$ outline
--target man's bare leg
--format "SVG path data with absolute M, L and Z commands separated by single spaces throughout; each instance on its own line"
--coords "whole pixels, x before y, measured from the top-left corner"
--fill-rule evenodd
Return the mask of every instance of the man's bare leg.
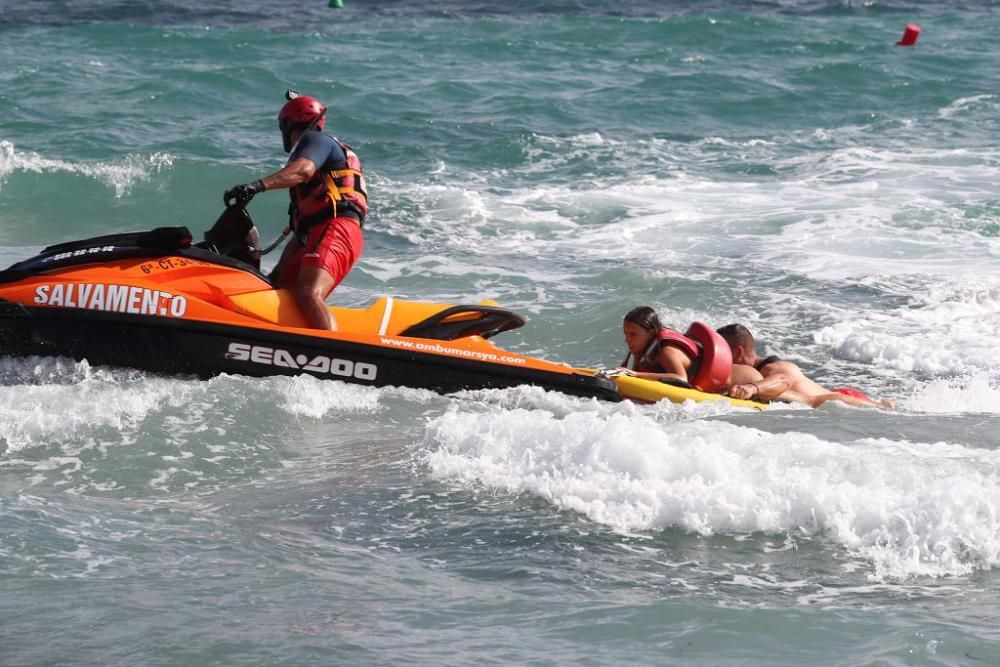
M 317 266 L 302 265 L 299 272 L 298 281 L 293 291 L 301 310 L 312 328 L 337 331 L 336 322 L 331 312 L 325 303 L 325 298 L 332 290 L 334 286 L 333 277 L 325 270 Z
M 811 397 L 811 406 L 818 407 L 826 402 L 833 401 L 837 401 L 845 403 L 849 405 L 861 407 L 875 407 L 881 409 L 893 409 L 894 403 L 888 400 L 868 400 L 832 392 Z

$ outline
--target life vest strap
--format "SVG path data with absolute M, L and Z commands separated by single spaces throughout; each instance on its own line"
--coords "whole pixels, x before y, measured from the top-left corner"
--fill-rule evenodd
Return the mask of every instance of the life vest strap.
M 366 214 L 368 196 L 365 190 L 364 174 L 359 159 L 353 149 L 334 138 L 344 151 L 348 159 L 336 161 L 330 170 L 293 189 L 290 210 L 290 224 L 300 240 L 304 239 L 312 226 L 340 217 L 346 217 L 356 221 L 363 227 Z

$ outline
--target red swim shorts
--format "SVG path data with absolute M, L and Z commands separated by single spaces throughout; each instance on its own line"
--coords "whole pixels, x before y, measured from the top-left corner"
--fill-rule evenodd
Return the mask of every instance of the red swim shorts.
M 326 224 L 316 224 L 309 229 L 305 245 L 299 247 L 281 270 L 278 281 L 282 286 L 294 286 L 298 281 L 300 266 L 304 265 L 322 268 L 334 279 L 333 287 L 339 285 L 360 256 L 363 248 L 363 237 L 360 224 L 351 217 L 339 217 Z
M 856 389 L 850 388 L 838 388 L 830 390 L 834 393 L 837 393 L 848 396 L 864 400 L 868 400 L 871 401 L 871 399 L 862 392 Z

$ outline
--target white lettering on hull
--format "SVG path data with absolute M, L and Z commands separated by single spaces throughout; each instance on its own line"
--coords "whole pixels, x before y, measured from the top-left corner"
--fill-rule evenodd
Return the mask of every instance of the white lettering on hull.
M 187 311 L 187 301 L 186 297 L 159 290 L 152 290 L 135 286 L 112 285 L 85 283 L 58 283 L 53 285 L 45 284 L 36 287 L 34 301 L 37 305 L 145 315 L 155 315 L 182 318 Z
M 237 361 L 247 361 L 258 364 L 295 369 L 316 373 L 372 381 L 376 379 L 378 371 L 377 365 L 318 355 L 311 358 L 304 354 L 293 355 L 285 349 L 231 342 L 225 358 Z

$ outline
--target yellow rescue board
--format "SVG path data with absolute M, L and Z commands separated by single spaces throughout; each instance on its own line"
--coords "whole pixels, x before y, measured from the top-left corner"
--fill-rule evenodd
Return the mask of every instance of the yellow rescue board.
M 708 401 L 724 401 L 734 406 L 745 407 L 761 410 L 766 408 L 767 404 L 754 401 L 731 398 L 727 396 L 674 386 L 662 382 L 623 375 L 609 377 L 617 386 L 623 398 L 644 402 L 653 403 L 665 399 L 675 403 L 682 403 L 688 400 L 699 402 Z M 593 373 L 599 372 L 591 369 L 576 369 L 582 371 Z

